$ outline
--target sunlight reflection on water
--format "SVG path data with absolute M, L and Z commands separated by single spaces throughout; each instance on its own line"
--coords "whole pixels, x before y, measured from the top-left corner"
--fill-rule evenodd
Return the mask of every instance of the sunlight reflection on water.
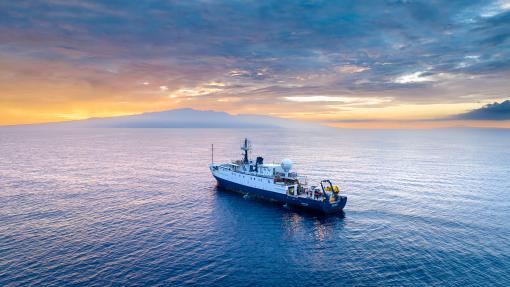
M 348 130 L 311 131 L 208 129 L 127 129 L 49 130 L 30 128 L 7 128 L 0 131 L 0 285 L 131 285 L 176 284 L 253 286 L 280 285 L 310 286 L 319 285 L 507 285 L 510 279 L 510 193 L 510 151 L 507 147 L 510 133 L 504 130 L 398 130 L 376 131 Z M 308 174 L 308 182 L 316 182 L 323 177 L 333 178 L 349 198 L 345 213 L 327 217 L 285 208 L 280 205 L 236 195 L 218 190 L 207 168 L 210 158 L 210 144 L 215 143 L 215 161 L 228 161 L 240 157 L 238 142 L 247 135 L 253 140 L 254 156 L 263 154 L 266 162 L 278 162 L 283 158 L 291 158 L 297 171 Z

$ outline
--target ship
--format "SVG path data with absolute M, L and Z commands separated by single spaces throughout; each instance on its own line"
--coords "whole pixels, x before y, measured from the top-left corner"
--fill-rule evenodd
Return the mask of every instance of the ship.
M 270 163 L 272 164 L 264 163 L 263 157 L 259 156 L 254 161 L 249 158 L 249 153 L 252 147 L 250 142 L 246 137 L 241 145 L 243 158 L 227 163 L 214 163 L 214 145 L 211 146 L 211 162 L 209 168 L 219 187 L 226 190 L 244 194 L 245 196 L 261 198 L 271 201 L 280 203 L 288 207 L 296 207 L 327 214 L 341 212 L 344 208 L 347 202 L 347 197 L 340 194 L 340 188 L 329 179 L 323 179 L 316 185 L 308 185 L 306 176 L 302 176 L 295 172 L 291 172 L 293 162 L 289 159 L 283 159 L 280 164 Z

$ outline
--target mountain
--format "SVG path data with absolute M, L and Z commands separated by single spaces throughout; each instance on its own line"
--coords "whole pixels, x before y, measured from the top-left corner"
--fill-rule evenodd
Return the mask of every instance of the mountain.
M 225 112 L 209 111 L 201 111 L 188 108 L 156 112 L 150 112 L 141 114 L 106 118 L 93 118 L 84 120 L 45 124 L 48 126 L 83 128 L 309 128 L 320 127 L 320 125 L 307 122 L 283 119 L 282 118 L 257 115 L 231 115 Z

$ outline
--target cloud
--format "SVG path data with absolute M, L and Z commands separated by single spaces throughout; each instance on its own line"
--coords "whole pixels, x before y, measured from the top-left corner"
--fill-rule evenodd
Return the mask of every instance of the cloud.
M 426 77 L 422 76 L 423 74 L 423 72 L 414 72 L 416 73 L 406 74 L 402 75 L 397 77 L 394 81 L 395 83 L 404 84 L 411 83 L 415 83 L 431 81 L 430 77 Z
M 353 73 L 360 73 L 368 70 L 371 68 L 352 65 L 346 65 L 338 67 L 338 71 L 342 73 L 352 74 Z
M 261 1 L 156 1 L 144 2 L 39 0 L 35 1 L 0 1 L 0 90 L 9 90 L 9 97 L 0 94 L 0 104 L 9 101 L 14 109 L 23 108 L 23 102 L 17 99 L 31 95 L 34 105 L 45 96 L 57 95 L 53 89 L 65 82 L 72 88 L 89 91 L 91 95 L 111 96 L 110 101 L 145 103 L 153 108 L 149 101 L 166 101 L 168 109 L 185 101 L 188 106 L 236 112 L 241 109 L 246 112 L 269 113 L 286 110 L 304 113 L 336 112 L 342 104 L 347 106 L 358 99 L 391 99 L 369 105 L 380 106 L 411 104 L 466 103 L 466 94 L 477 94 L 470 102 L 500 100 L 509 88 L 510 66 L 510 12 L 507 1 L 468 0 L 464 1 L 295 1 L 285 0 Z M 68 93 L 57 101 L 81 101 L 88 98 L 82 93 Z M 43 89 L 25 90 L 24 82 Z M 331 98 L 317 100 L 316 95 L 326 95 Z M 353 99 L 340 101 L 343 96 Z
M 391 98 L 384 98 L 364 97 L 364 98 L 341 96 L 306 96 L 294 97 L 290 96 L 288 97 L 284 97 L 285 100 L 303 103 L 320 102 L 344 103 L 346 106 L 359 105 L 377 105 L 382 103 L 391 101 Z
M 451 119 L 466 120 L 510 120 L 510 100 L 506 100 L 500 103 L 496 102 L 488 104 L 478 109 L 475 109 L 471 111 L 451 117 Z

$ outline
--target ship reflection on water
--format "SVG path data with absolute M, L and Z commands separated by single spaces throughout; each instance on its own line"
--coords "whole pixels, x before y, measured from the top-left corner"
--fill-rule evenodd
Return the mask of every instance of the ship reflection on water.
M 287 206 L 277 202 L 272 202 L 256 197 L 250 197 L 243 196 L 238 193 L 229 191 L 217 186 L 214 189 L 217 199 L 215 207 L 219 209 L 228 209 L 231 216 L 243 216 L 247 213 L 251 214 L 255 217 L 257 217 L 257 221 L 263 221 L 265 217 L 278 218 L 279 220 L 271 223 L 266 226 L 268 228 L 275 228 L 275 230 L 280 230 L 282 237 L 291 237 L 307 231 L 316 240 L 321 241 L 331 239 L 328 235 L 334 236 L 333 230 L 339 231 L 344 227 L 345 223 L 346 212 L 342 211 L 332 214 L 326 214 L 309 210 Z M 264 233 L 264 230 L 259 231 Z

